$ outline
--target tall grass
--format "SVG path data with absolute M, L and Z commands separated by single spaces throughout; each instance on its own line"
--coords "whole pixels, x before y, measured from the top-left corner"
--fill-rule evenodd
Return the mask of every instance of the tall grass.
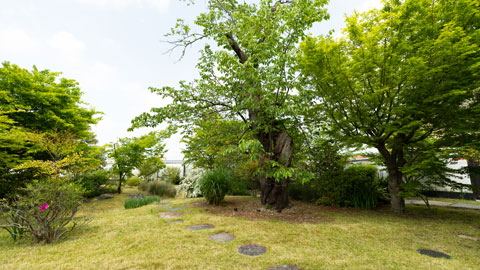
M 174 197 L 176 193 L 175 187 L 171 184 L 161 181 L 152 181 L 150 182 L 141 182 L 138 188 L 143 191 L 148 192 L 149 194 L 158 196 L 163 197 Z
M 137 208 L 142 206 L 150 204 L 156 201 L 160 201 L 161 200 L 157 197 L 156 197 L 148 196 L 150 197 L 138 198 L 130 198 L 125 201 L 124 205 L 125 209 Z

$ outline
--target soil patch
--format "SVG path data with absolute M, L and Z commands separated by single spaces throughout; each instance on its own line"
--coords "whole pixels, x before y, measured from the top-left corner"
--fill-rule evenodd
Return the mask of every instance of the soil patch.
M 193 207 L 203 208 L 204 212 L 219 215 L 231 217 L 242 217 L 251 220 L 277 220 L 295 223 L 313 223 L 332 222 L 332 220 L 322 216 L 320 213 L 330 211 L 332 210 L 328 208 L 302 202 L 293 202 L 291 207 L 285 209 L 280 213 L 273 209 L 268 209 L 263 205 L 261 203 L 259 199 L 243 198 L 227 198 L 225 202 L 221 205 L 217 206 L 208 205 L 205 200 L 201 200 L 191 203 Z

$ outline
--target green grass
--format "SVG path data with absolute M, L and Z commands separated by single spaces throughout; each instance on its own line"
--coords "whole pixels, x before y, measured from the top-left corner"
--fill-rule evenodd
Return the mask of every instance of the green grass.
M 123 203 L 127 196 L 123 194 L 106 201 L 93 201 L 84 205 L 79 214 L 93 217 L 89 224 L 69 234 L 64 240 L 52 245 L 34 245 L 24 240 L 14 243 L 6 232 L 0 231 L 0 269 L 264 269 L 281 264 L 296 264 L 305 270 L 312 269 L 479 269 L 480 242 L 458 238 L 459 233 L 480 238 L 480 211 L 443 208 L 428 209 L 417 206 L 407 206 L 407 213 L 402 215 L 389 213 L 388 209 L 369 211 L 320 207 L 311 215 L 321 215 L 328 218 L 333 222 L 314 224 L 295 224 L 279 221 L 251 221 L 247 219 L 212 215 L 200 208 L 183 209 L 185 224 L 170 224 L 156 214 L 162 210 L 157 204 L 129 210 L 124 210 Z M 267 253 L 257 257 L 248 257 L 237 253 L 238 246 L 247 243 L 256 243 L 268 247 Z M 416 250 L 421 248 L 434 249 L 451 255 L 453 259 L 435 259 L 418 254 Z M 207 239 L 210 234 L 228 231 L 237 237 L 234 241 L 227 243 L 217 243 Z M 201 231 L 188 231 L 185 226 L 205 223 L 214 224 L 217 228 Z M 172 199 L 170 203 L 172 207 L 185 205 L 197 199 Z
M 159 202 L 161 198 L 149 196 L 148 197 L 138 198 L 130 198 L 125 200 L 124 204 L 124 208 L 127 209 L 136 208 L 150 204 L 154 202 Z

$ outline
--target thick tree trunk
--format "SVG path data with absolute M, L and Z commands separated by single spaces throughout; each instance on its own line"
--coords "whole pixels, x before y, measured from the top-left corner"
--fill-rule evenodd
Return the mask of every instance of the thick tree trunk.
M 258 138 L 262 143 L 267 154 L 266 159 L 274 160 L 286 167 L 290 167 L 292 156 L 292 149 L 293 143 L 291 137 L 284 130 L 277 134 L 263 134 L 258 136 Z M 288 184 L 291 179 L 283 179 L 277 182 L 274 178 L 260 177 L 261 200 L 262 204 L 272 206 L 279 212 L 280 212 L 289 205 L 288 190 Z
M 391 154 L 382 142 L 375 146 L 385 160 L 385 164 L 387 168 L 388 176 L 388 189 L 391 199 L 391 210 L 396 213 L 401 213 L 405 212 L 405 200 L 398 194 L 401 190 L 401 185 L 403 182 L 403 174 L 400 170 L 401 167 L 405 165 L 406 161 L 403 155 L 403 151 L 399 150 L 393 150 Z
M 472 189 L 474 196 L 475 199 L 479 200 L 480 198 L 480 160 L 468 159 L 467 161 L 468 167 L 468 171 L 471 183 Z
M 397 213 L 401 213 L 405 212 L 405 202 L 403 198 L 399 195 L 400 189 L 400 184 L 401 184 L 403 180 L 402 179 L 403 175 L 402 174 L 398 169 L 399 168 L 391 168 L 393 169 L 388 169 L 388 188 L 391 199 L 391 209 L 392 211 Z

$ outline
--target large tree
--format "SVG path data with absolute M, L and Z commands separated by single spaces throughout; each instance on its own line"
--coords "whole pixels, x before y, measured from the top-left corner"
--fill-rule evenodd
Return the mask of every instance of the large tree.
M 176 47 L 185 48 L 197 40 L 204 40 L 206 44 L 202 51 L 197 67 L 199 71 L 199 78 L 190 83 L 182 81 L 178 88 L 171 87 L 151 88 L 152 91 L 166 98 L 172 98 L 172 103 L 164 107 L 151 109 L 151 113 L 145 113 L 137 117 L 133 122 L 133 127 L 154 126 L 166 121 L 173 125 L 189 129 L 199 119 L 205 119 L 220 114 L 225 119 L 237 119 L 243 122 L 242 128 L 250 130 L 259 146 L 255 149 L 260 150 L 262 204 L 273 205 L 279 212 L 289 204 L 287 186 L 293 171 L 291 165 L 295 124 L 293 118 L 292 94 L 297 84 L 297 75 L 293 69 L 298 42 L 305 36 L 305 31 L 315 23 L 328 17 L 324 7 L 328 0 L 262 0 L 258 3 L 249 3 L 232 0 L 208 0 L 208 9 L 197 17 L 195 24 L 203 30 L 199 33 L 193 33 L 190 27 L 180 20 L 170 34 L 172 44 Z M 248 143 L 251 147 L 257 143 Z
M 330 36 L 309 39 L 302 45 L 301 68 L 311 86 L 300 91 L 306 98 L 314 101 L 310 108 L 318 113 L 307 115 L 313 119 L 327 121 L 339 138 L 354 143 L 375 147 L 383 158 L 388 172 L 392 211 L 403 212 L 405 208 L 404 199 L 400 196 L 404 182 L 404 169 L 407 164 L 406 150 L 427 139 L 441 140 L 450 133 L 460 133 L 460 122 L 478 123 L 478 116 L 471 111 L 474 106 L 466 106 L 473 101 L 474 89 L 479 88 L 480 32 L 480 8 L 477 1 L 463 0 L 452 1 L 412 0 L 386 0 L 382 9 L 348 16 L 344 37 L 336 39 Z
M 97 115 L 99 112 L 93 109 L 87 108 L 81 98 L 82 93 L 76 81 L 59 77 L 60 73 L 45 70 L 41 71 L 34 67 L 31 72 L 16 65 L 5 62 L 0 69 L 0 199 L 8 194 L 14 193 L 17 188 L 32 180 L 35 176 L 31 170 L 14 171 L 13 168 L 28 160 L 52 160 L 47 151 L 33 151 L 35 143 L 34 139 L 39 132 L 45 135 L 69 132 L 78 142 L 79 151 L 89 154 L 90 143 L 94 141 L 94 136 L 89 127 L 98 121 Z

